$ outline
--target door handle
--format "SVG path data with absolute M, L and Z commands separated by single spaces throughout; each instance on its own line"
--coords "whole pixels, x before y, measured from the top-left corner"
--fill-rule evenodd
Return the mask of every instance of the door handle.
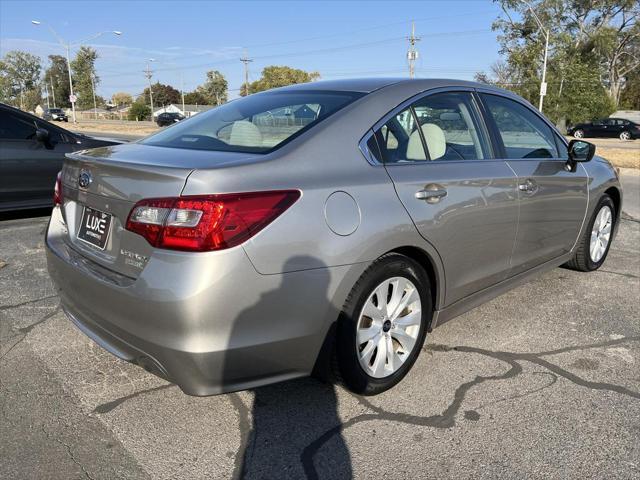
M 442 198 L 446 197 L 448 193 L 446 189 L 439 185 L 435 184 L 431 184 L 422 189 L 415 193 L 415 198 L 419 200 L 425 200 L 426 202 L 431 204 L 439 202 Z
M 518 185 L 518 189 L 523 192 L 533 194 L 531 193 L 535 193 L 538 189 L 537 183 L 530 179 L 527 179 L 526 181 Z

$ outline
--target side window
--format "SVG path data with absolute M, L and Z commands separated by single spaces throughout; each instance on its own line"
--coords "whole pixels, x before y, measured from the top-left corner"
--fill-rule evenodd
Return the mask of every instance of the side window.
M 35 134 L 36 127 L 34 123 L 30 123 L 6 110 L 0 110 L 0 139 L 7 140 L 27 140 L 33 138 Z
M 426 157 L 420 135 L 417 129 L 417 125 L 411 109 L 407 108 L 394 116 L 375 132 L 382 159 L 384 163 L 394 163 L 414 161 L 425 161 Z
M 515 101 L 499 96 L 487 94 L 481 94 L 489 112 L 493 119 L 499 132 L 506 151 L 507 158 L 512 159 L 524 158 L 533 159 L 556 158 L 558 155 L 552 130 L 539 116 L 523 105 Z
M 563 139 L 556 135 L 555 137 L 558 150 L 559 154 L 558 153 L 558 158 L 565 160 L 568 160 L 569 157 L 568 152 L 568 148 Z
M 430 95 L 422 98 L 413 105 L 425 142 L 431 160 L 476 160 L 486 158 L 487 144 L 479 127 L 475 107 L 470 94 L 466 92 L 452 92 Z

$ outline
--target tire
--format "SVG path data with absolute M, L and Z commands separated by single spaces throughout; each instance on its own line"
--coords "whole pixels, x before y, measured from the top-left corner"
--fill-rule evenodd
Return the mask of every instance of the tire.
M 580 139 L 585 137 L 584 132 L 582 129 L 578 129 L 574 131 L 573 135 L 574 137 Z
M 333 365 L 335 378 L 353 392 L 364 395 L 374 395 L 385 391 L 397 384 L 409 371 L 417 359 L 425 339 L 427 328 L 433 313 L 429 279 L 424 270 L 417 262 L 403 255 L 391 253 L 378 258 L 361 276 L 348 296 L 338 321 Z M 379 301 L 377 293 L 385 291 L 387 299 Z M 372 312 L 371 316 L 365 315 L 365 307 Z M 371 339 L 359 344 L 364 338 L 370 335 Z M 388 347 L 394 352 L 386 355 Z
M 586 272 L 594 271 L 600 268 L 606 259 L 611 245 L 612 235 L 615 227 L 616 211 L 615 206 L 610 196 L 605 194 L 600 199 L 593 213 L 586 229 L 580 240 L 574 256 L 565 266 L 574 270 Z M 600 223 L 601 217 L 599 217 L 603 209 L 608 209 L 610 216 L 610 220 L 608 228 L 609 233 L 607 241 L 603 251 L 601 249 L 594 258 L 594 251 L 591 247 L 592 236 L 596 222 Z
M 632 139 L 631 134 L 630 132 L 626 131 L 622 131 L 619 136 L 620 139 L 624 141 L 630 140 Z

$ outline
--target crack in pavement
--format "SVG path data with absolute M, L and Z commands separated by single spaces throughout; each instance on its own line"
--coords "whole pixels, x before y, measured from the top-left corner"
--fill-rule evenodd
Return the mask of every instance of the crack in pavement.
M 80 467 L 86 478 L 90 480 L 96 480 L 89 473 L 84 466 L 84 465 L 77 460 L 74 455 L 71 446 L 61 440 L 56 436 L 51 435 L 45 428 L 44 425 L 41 425 L 41 429 L 47 438 L 51 438 L 66 448 L 67 453 L 69 457 L 74 463 Z
M 232 479 L 239 479 L 244 478 L 246 461 L 247 456 L 252 457 L 255 444 L 255 435 L 250 435 L 251 431 L 250 412 L 248 408 L 237 393 L 231 393 L 228 396 L 238 415 L 240 435 L 240 446 L 234 460 L 234 467 L 232 475 Z M 249 442 L 251 439 L 251 448 L 249 451 Z
M 607 270 L 600 269 L 595 272 L 597 273 L 605 273 L 617 275 L 629 278 L 640 279 L 640 276 L 633 274 L 628 273 L 611 271 Z
M 404 413 L 390 412 L 374 405 L 363 397 L 353 395 L 359 403 L 373 412 L 358 415 L 326 431 L 303 449 L 300 458 L 307 479 L 319 479 L 318 474 L 313 463 L 313 458 L 320 448 L 334 436 L 357 424 L 368 421 L 390 421 L 442 429 L 455 426 L 455 419 L 469 390 L 476 386 L 485 382 L 511 379 L 521 374 L 523 369 L 519 361 L 527 361 L 538 365 L 550 371 L 552 375 L 566 379 L 577 385 L 596 390 L 605 390 L 640 399 L 640 393 L 615 384 L 588 381 L 540 357 L 576 351 L 605 347 L 622 343 L 640 341 L 639 337 L 628 337 L 589 345 L 565 347 L 560 349 L 537 353 L 520 353 L 496 351 L 466 346 L 451 347 L 437 344 L 427 345 L 424 349 L 439 352 L 450 352 L 473 353 L 487 356 L 508 364 L 511 368 L 502 374 L 479 376 L 458 386 L 454 394 L 454 399 L 443 413 L 426 417 Z M 555 384 L 555 380 L 542 388 L 531 391 L 526 395 L 538 392 Z
M 61 310 L 61 306 L 59 304 L 53 311 L 48 313 L 44 317 L 37 321 L 25 327 L 21 328 L 17 330 L 22 335 L 5 353 L 0 356 L 0 361 L 2 361 L 16 346 L 24 341 L 31 330 L 37 326 L 43 323 L 55 315 Z
M 10 309 L 17 308 L 49 299 L 58 297 L 58 295 L 49 295 L 51 296 L 46 296 L 31 300 L 26 301 L 18 304 L 8 305 L 0 305 L 0 311 L 8 310 Z

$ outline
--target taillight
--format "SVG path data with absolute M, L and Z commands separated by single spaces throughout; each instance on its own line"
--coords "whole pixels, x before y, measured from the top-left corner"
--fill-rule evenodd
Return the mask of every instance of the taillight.
M 148 199 L 138 202 L 131 211 L 127 220 L 126 229 L 141 235 L 152 245 L 159 248 L 188 251 L 206 251 L 219 250 L 239 245 L 256 234 L 289 208 L 300 196 L 300 190 L 288 190 L 286 191 L 275 191 L 194 196 Z
M 63 201 L 62 180 L 62 172 L 58 172 L 55 183 L 54 190 L 53 198 L 54 206 L 62 205 Z

